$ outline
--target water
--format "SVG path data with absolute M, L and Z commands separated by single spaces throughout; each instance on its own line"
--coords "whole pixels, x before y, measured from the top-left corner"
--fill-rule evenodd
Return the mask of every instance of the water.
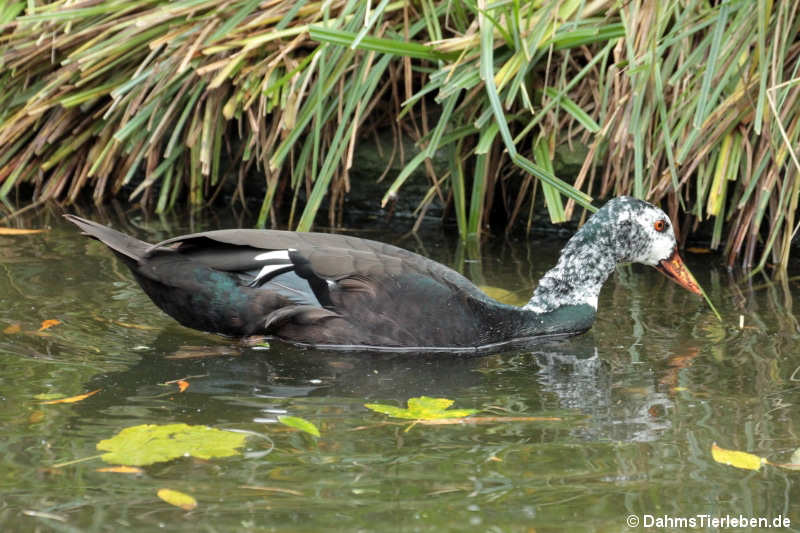
M 182 328 L 152 305 L 123 266 L 100 244 L 86 239 L 52 213 L 41 212 L 23 219 L 26 226 L 52 225 L 52 231 L 39 235 L 0 238 L 0 332 L 0 457 L 0 525 L 3 531 L 368 531 L 636 531 L 634 520 L 695 519 L 698 530 L 706 530 L 698 515 L 790 519 L 792 532 L 800 529 L 800 474 L 770 465 L 753 472 L 719 464 L 711 458 L 711 443 L 785 463 L 800 443 L 798 327 L 791 304 L 799 289 L 794 279 L 779 284 L 757 276 L 750 285 L 719 267 L 712 255 L 688 255 L 687 263 L 724 315 L 721 325 L 697 298 L 646 267 L 621 267 L 602 292 L 597 323 L 588 334 L 529 350 L 475 358 L 374 355 L 301 350 L 273 343 L 268 350 L 250 349 L 232 341 Z M 58 464 L 97 455 L 96 444 L 129 426 L 177 422 L 252 432 L 242 456 L 205 460 L 185 458 L 146 467 L 140 476 L 96 471 L 107 465 L 97 458 L 56 468 Z M 526 299 L 539 276 L 555 261 L 559 243 L 492 242 L 477 253 L 434 234 L 424 245 L 410 239 L 399 243 L 455 267 L 480 283 L 519 292 Z M 481 409 L 480 416 L 554 417 L 560 420 L 434 426 L 414 425 L 367 410 L 365 402 L 404 406 L 409 398 L 423 395 L 453 399 L 455 408 Z M 237 225 L 236 221 L 174 222 L 146 221 L 135 215 L 125 229 L 151 241 L 203 228 Z M 176 489 L 196 497 L 198 507 L 188 513 L 156 498 L 160 488 Z M 316 439 L 275 422 L 282 413 L 302 417 L 318 425 L 323 437 Z M 56 392 L 70 397 L 100 388 L 100 392 L 78 403 L 43 405 L 39 395 Z M 166 382 L 183 378 L 191 384 L 184 393 Z M 684 530 L 679 522 L 661 523 L 661 530 Z M 62 323 L 38 332 L 48 318 Z M 370 236 L 397 242 L 397 235 Z

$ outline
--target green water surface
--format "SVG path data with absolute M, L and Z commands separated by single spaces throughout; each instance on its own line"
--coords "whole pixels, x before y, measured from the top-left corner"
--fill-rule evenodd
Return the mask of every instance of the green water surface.
M 101 245 L 82 236 L 52 211 L 24 217 L 20 225 L 52 228 L 44 234 L 0 239 L 0 531 L 201 531 L 497 531 L 644 531 L 643 521 L 650 520 L 656 530 L 691 530 L 655 520 L 695 518 L 696 530 L 730 530 L 704 526 L 699 517 L 787 518 L 792 526 L 769 531 L 800 531 L 800 473 L 768 465 L 754 472 L 716 463 L 711 456 L 712 443 L 784 463 L 800 444 L 800 338 L 792 304 L 800 289 L 792 277 L 782 283 L 728 273 L 713 255 L 687 255 L 687 263 L 725 318 L 721 325 L 699 299 L 646 267 L 620 267 L 601 294 L 597 322 L 588 334 L 533 349 L 474 358 L 326 352 L 293 348 L 277 343 L 255 348 L 181 327 L 151 304 L 125 267 Z M 178 422 L 249 432 L 246 448 L 235 457 L 205 460 L 188 457 L 145 467 L 140 475 L 98 472 L 107 465 L 97 458 L 57 468 L 58 464 L 97 455 L 96 444 L 129 426 Z M 453 266 L 477 282 L 528 296 L 538 278 L 556 260 L 559 243 L 491 240 L 480 251 L 466 250 L 438 234 L 422 242 L 371 233 L 371 237 L 392 241 Z M 481 417 L 550 417 L 554 420 L 425 426 L 387 418 L 364 407 L 365 402 L 404 406 L 409 398 L 423 395 L 453 399 L 455 408 L 480 410 Z M 150 221 L 134 214 L 109 219 L 115 226 L 150 241 L 206 228 L 236 226 L 236 221 Z M 193 495 L 199 506 L 188 512 L 160 500 L 155 494 L 163 487 Z M 302 417 L 319 427 L 320 439 L 275 422 L 281 414 Z M 41 404 L 45 394 L 75 395 L 99 389 L 98 393 L 76 404 Z M 163 383 L 183 378 L 191 385 L 183 392 Z M 38 332 L 48 318 L 61 323 Z

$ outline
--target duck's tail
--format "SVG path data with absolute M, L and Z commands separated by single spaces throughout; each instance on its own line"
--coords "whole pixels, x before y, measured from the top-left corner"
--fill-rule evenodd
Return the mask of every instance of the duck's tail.
M 98 223 L 69 214 L 65 214 L 65 218 L 79 227 L 85 234 L 102 242 L 118 254 L 134 261 L 138 262 L 147 255 L 147 250 L 151 248 L 151 244 L 135 238 Z

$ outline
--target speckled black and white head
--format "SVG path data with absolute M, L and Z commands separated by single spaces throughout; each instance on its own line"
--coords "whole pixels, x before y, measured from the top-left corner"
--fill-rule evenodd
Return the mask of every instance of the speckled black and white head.
M 646 202 L 630 197 L 623 196 L 611 200 L 595 213 L 567 243 L 556 266 L 545 274 L 525 309 L 540 313 L 550 312 L 562 306 L 587 304 L 596 309 L 599 294 L 603 284 L 619 263 L 636 262 L 656 267 L 672 279 L 692 292 L 700 294 L 699 286 L 683 264 L 678 254 L 675 236 L 670 220 L 662 210 Z

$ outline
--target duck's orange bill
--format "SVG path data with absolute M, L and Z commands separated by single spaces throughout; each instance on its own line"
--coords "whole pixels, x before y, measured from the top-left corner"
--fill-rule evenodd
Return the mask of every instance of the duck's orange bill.
M 682 260 L 676 249 L 668 259 L 663 260 L 655 267 L 669 278 L 688 290 L 699 295 L 703 294 L 697 282 Z

